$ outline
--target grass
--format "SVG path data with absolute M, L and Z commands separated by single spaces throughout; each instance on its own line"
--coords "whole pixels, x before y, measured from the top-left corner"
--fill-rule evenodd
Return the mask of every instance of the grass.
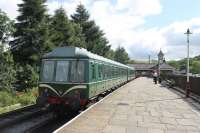
M 34 88 L 29 91 L 25 93 L 24 91 L 24 93 L 20 92 L 16 92 L 15 94 L 10 93 L 12 92 L 4 91 L 0 91 L 0 113 L 1 113 L 9 111 L 25 106 L 32 104 L 35 104 L 36 99 L 37 95 L 37 88 Z

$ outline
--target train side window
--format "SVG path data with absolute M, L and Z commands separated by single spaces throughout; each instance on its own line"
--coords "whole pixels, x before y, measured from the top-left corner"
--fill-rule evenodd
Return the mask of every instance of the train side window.
M 102 73 L 101 64 L 98 64 L 98 79 L 101 79 L 102 75 Z
M 95 64 L 93 63 L 91 64 L 92 72 L 92 80 L 95 80 L 96 78 L 96 77 Z

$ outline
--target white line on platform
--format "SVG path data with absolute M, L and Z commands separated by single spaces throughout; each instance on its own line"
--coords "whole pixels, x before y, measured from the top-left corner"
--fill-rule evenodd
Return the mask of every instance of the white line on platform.
M 54 131 L 53 133 L 58 133 L 61 129 L 65 127 L 74 121 L 79 117 L 84 114 L 84 113 L 88 111 L 99 103 L 100 103 L 104 100 L 109 96 L 112 94 L 113 94 L 113 92 L 109 94 L 102 99 L 98 102 L 92 105 L 84 111 L 82 112 L 71 120 L 59 128 Z M 121 88 L 122 87 L 118 88 L 117 90 Z

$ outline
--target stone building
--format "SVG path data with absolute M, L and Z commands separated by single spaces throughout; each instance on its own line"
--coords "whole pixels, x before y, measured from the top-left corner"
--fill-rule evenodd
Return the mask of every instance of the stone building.
M 136 71 L 136 75 L 139 76 L 152 76 L 152 74 L 154 71 L 158 71 L 159 73 L 159 70 L 161 74 L 163 73 L 167 74 L 172 73 L 175 71 L 175 68 L 166 63 L 163 52 L 161 51 L 163 50 L 160 50 L 157 56 L 158 56 L 158 62 L 156 64 L 148 63 L 150 64 L 146 63 L 142 63 L 130 64 L 128 65 L 134 67 Z

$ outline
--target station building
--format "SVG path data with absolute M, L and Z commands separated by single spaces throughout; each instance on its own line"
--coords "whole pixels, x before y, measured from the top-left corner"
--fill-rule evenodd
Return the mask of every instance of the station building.
M 168 74 L 173 73 L 175 72 L 175 68 L 166 63 L 163 52 L 162 51 L 161 49 L 160 52 L 158 54 L 158 59 L 157 63 L 141 63 L 129 64 L 129 66 L 131 66 L 135 68 L 136 72 L 136 76 L 147 76 L 149 77 L 153 75 L 151 74 L 155 71 L 160 70 L 160 73 L 163 74 L 163 73 Z

